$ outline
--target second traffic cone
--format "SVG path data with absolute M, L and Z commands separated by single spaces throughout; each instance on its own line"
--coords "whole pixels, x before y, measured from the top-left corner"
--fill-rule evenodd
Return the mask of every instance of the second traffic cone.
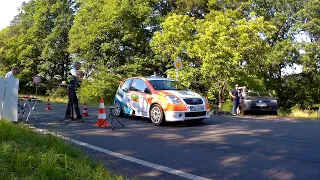
M 88 115 L 86 103 L 84 103 L 84 106 L 82 115 L 83 117 L 87 117 Z
M 47 112 L 49 110 L 52 110 L 49 99 L 48 98 L 48 102 L 46 108 Z
M 101 127 L 105 127 L 109 126 L 109 125 L 106 118 L 106 113 L 104 104 L 104 100 L 102 97 L 100 100 L 100 105 L 98 117 L 98 121 L 97 124 L 94 125 L 98 127 L 100 126 Z

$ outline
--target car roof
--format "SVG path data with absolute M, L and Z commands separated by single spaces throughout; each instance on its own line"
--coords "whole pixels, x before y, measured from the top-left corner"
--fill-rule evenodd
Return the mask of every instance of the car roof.
M 162 80 L 175 81 L 173 79 L 161 77 L 162 76 L 134 76 L 136 77 L 131 77 L 124 80 L 126 80 L 138 78 L 146 81 L 153 80 Z
M 162 76 L 145 76 L 144 78 L 148 80 L 164 80 L 175 81 L 173 79 L 161 77 Z

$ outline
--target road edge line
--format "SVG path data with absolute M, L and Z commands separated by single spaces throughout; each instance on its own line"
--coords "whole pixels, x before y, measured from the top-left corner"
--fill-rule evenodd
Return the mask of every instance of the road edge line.
M 78 145 L 98 151 L 115 157 L 125 160 L 133 162 L 137 164 L 138 164 L 162 171 L 175 175 L 189 179 L 196 180 L 212 180 L 207 178 L 195 175 L 178 170 L 174 169 L 164 166 L 153 163 L 122 154 L 105 149 L 83 142 L 67 137 L 61 135 L 55 132 L 51 132 L 45 129 L 41 129 L 33 127 L 30 127 L 34 130 L 43 134 L 49 134 L 60 138 Z

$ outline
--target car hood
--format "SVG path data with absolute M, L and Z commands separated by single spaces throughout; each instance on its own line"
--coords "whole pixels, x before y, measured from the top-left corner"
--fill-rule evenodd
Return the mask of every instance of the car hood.
M 267 101 L 276 100 L 275 98 L 271 97 L 258 97 L 253 96 L 249 97 L 245 97 L 244 99 L 246 100 L 259 101 L 259 100 L 263 101 Z
M 159 94 L 170 96 L 170 95 L 174 95 L 180 98 L 202 98 L 202 96 L 197 93 L 194 92 L 189 90 L 161 90 L 161 94 L 160 92 Z

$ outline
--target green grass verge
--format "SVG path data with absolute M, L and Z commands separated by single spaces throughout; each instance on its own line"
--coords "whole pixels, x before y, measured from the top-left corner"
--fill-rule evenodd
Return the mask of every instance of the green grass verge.
M 32 179 L 36 180 L 47 179 L 92 179 L 96 180 L 115 179 L 122 179 L 122 177 L 110 174 L 102 163 L 98 163 L 93 161 L 87 157 L 79 150 L 72 146 L 67 142 L 57 137 L 50 135 L 43 135 L 33 131 L 27 127 L 19 124 L 12 124 L 11 122 L 0 120 L 0 140 L 1 144 L 0 151 L 0 179 L 4 180 L 7 179 Z
M 310 120 L 320 120 L 320 118 L 318 115 L 318 111 L 312 110 L 303 110 L 298 108 L 294 108 L 292 109 L 278 109 L 278 116 L 270 116 L 266 115 L 264 116 L 262 115 L 258 117 L 262 117 L 273 118 L 275 117 L 296 119 L 297 120 L 305 120 L 303 119 Z M 222 107 L 221 111 L 226 112 L 228 112 L 231 116 L 231 111 L 233 106 L 232 102 L 229 100 L 227 100 L 222 106 Z
M 304 110 L 298 109 L 288 110 L 284 110 L 280 109 L 278 112 L 279 116 L 282 117 L 286 118 L 301 119 L 305 119 L 320 120 L 319 116 L 318 115 L 318 111 L 312 110 Z
M 56 97 L 42 96 L 38 96 L 38 102 L 47 103 L 49 98 L 50 102 L 50 104 L 67 104 L 68 102 L 68 98 L 66 97 Z M 87 106 L 95 107 L 99 107 L 100 103 L 101 102 L 87 102 L 86 101 Z M 79 101 L 79 105 L 83 105 L 85 102 L 83 102 Z M 22 96 L 20 97 L 25 96 L 27 95 L 25 95 L 19 95 L 19 97 Z M 33 95 L 31 95 L 31 97 L 36 97 Z
M 311 119 L 320 120 L 320 119 L 318 116 L 318 111 L 305 110 L 297 109 L 289 110 L 279 109 L 278 112 L 278 117 L 288 118 L 299 119 Z M 39 100 L 42 102 L 47 102 L 48 99 L 50 99 L 50 103 L 60 104 L 69 102 L 67 98 L 59 97 L 55 97 L 39 96 Z M 222 108 L 220 111 L 231 113 L 232 105 L 233 107 L 232 101 L 227 100 L 222 106 Z M 99 107 L 99 102 L 86 102 L 87 106 L 95 107 Z M 82 104 L 83 106 L 84 102 L 79 102 L 81 106 Z M 105 104 L 106 107 L 109 105 Z M 264 117 L 268 117 L 270 116 L 266 116 Z

